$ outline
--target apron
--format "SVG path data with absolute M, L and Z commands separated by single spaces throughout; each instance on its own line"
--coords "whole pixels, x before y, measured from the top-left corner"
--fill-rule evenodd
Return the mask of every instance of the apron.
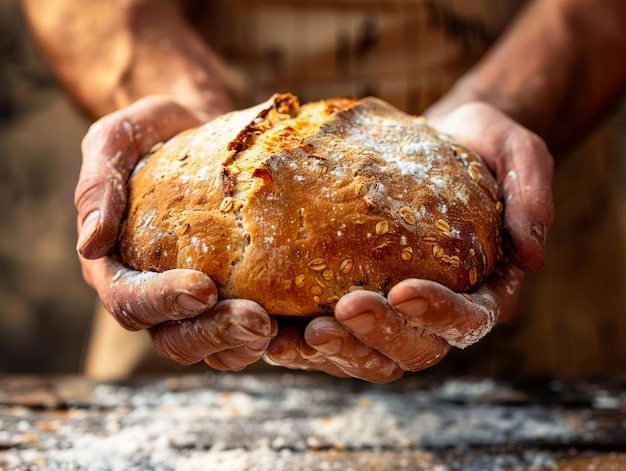
M 474 64 L 499 35 L 521 5 L 523 0 L 233 0 L 215 0 L 211 2 L 189 2 L 188 15 L 197 30 L 232 72 L 229 80 L 240 108 L 263 102 L 275 92 L 292 92 L 303 102 L 338 96 L 360 97 L 375 95 L 412 114 L 418 114 L 447 91 L 456 79 Z
M 186 11 L 190 21 L 224 63 L 223 73 L 239 108 L 259 103 L 277 92 L 293 92 L 303 102 L 337 96 L 375 95 L 412 114 L 418 114 L 443 95 L 462 74 L 472 67 L 494 42 L 523 4 L 520 0 L 215 0 L 208 2 L 186 2 Z M 559 375 L 618 374 L 626 368 L 626 226 L 623 206 L 618 201 L 611 135 L 602 128 L 566 158 L 560 159 L 555 173 L 554 192 L 557 218 L 548 238 L 549 265 L 541 272 L 527 275 L 517 314 L 475 345 L 463 351 L 453 350 L 440 364 L 427 371 L 436 374 L 472 374 L 509 378 L 533 375 Z M 86 374 L 97 377 L 122 376 L 137 372 L 182 370 L 171 362 L 158 359 L 144 334 L 123 332 L 110 315 L 100 312 L 94 325 L 93 344 L 86 361 Z

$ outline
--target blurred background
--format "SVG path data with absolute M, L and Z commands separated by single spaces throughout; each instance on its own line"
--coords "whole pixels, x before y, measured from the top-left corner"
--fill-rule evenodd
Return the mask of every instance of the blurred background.
M 0 0 L 0 373 L 78 373 L 89 330 L 95 295 L 82 279 L 74 247 L 76 238 L 73 192 L 80 164 L 80 142 L 89 124 L 68 99 L 49 72 L 29 37 L 17 0 Z M 598 351 L 584 352 L 592 372 L 595 359 L 615 355 L 611 365 L 616 371 L 625 368 L 621 358 L 626 357 L 626 306 L 613 306 L 613 310 L 624 312 L 624 322 L 617 328 L 607 321 L 605 332 L 593 332 L 583 320 L 603 313 L 594 311 L 594 299 L 625 291 L 626 269 L 621 264 L 617 275 L 605 280 L 603 274 L 607 265 L 622 263 L 613 255 L 624 252 L 626 227 L 626 115 L 623 105 L 611 118 L 602 132 L 617 131 L 611 152 L 617 157 L 617 164 L 592 163 L 584 151 L 564 163 L 555 184 L 555 200 L 560 218 L 550 235 L 551 265 L 539 275 L 528 276 L 527 286 L 540 293 L 536 301 L 557 314 L 529 328 L 517 320 L 507 323 L 501 332 L 523 329 L 552 329 L 554 334 L 545 345 L 528 345 L 523 336 L 520 341 L 536 351 L 538 358 L 568 356 L 581 352 L 578 339 L 590 335 L 602 337 Z M 597 205 L 593 196 L 595 184 L 613 187 L 611 228 L 615 228 L 615 244 L 611 247 L 596 236 L 594 230 L 597 210 L 605 204 L 601 199 Z M 581 332 L 571 336 L 570 342 L 561 342 L 559 335 L 562 324 L 570 322 Z M 572 260 L 571 250 L 560 249 L 569 243 L 580 248 L 579 258 Z M 599 177 L 594 180 L 583 170 L 590 167 Z M 521 309 L 538 309 L 536 304 L 526 302 Z M 576 179 L 580 179 L 580 185 L 563 185 Z M 566 201 L 578 210 L 568 212 Z M 479 351 L 490 341 L 477 345 Z M 595 146 L 593 136 L 587 145 Z M 571 273 L 565 279 L 563 271 Z
M 80 164 L 80 141 L 88 125 L 59 88 L 30 40 L 16 0 L 0 0 L 0 372 L 77 372 L 93 306 L 94 294 L 83 281 L 74 248 L 76 236 L 73 192 Z

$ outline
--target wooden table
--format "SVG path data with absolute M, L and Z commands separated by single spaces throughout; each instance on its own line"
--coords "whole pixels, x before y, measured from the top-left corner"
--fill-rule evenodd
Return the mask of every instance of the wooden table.
M 516 385 L 485 379 L 434 379 L 415 374 L 388 385 L 373 385 L 358 381 L 338 380 L 315 374 L 284 373 L 255 375 L 209 373 L 201 375 L 138 379 L 123 383 L 95 383 L 79 377 L 0 377 L 0 470 L 256 470 L 260 471 L 305 470 L 415 470 L 450 471 L 517 470 L 626 470 L 626 383 L 613 381 L 543 381 Z

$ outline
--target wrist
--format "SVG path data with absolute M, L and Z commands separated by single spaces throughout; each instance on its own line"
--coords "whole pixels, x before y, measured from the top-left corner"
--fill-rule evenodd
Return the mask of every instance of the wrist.
M 554 152 L 563 153 L 596 122 L 624 88 L 626 70 L 623 59 L 626 48 L 622 39 L 626 16 L 626 4 L 617 0 L 597 3 L 592 0 L 541 0 L 530 3 L 499 41 L 473 69 L 458 80 L 448 94 L 426 112 L 427 116 L 436 118 L 469 101 L 482 101 L 496 108 L 518 123 L 540 135 Z M 597 24 L 604 25 L 599 31 Z
M 539 107 L 535 99 L 524 94 L 509 90 L 503 86 L 492 85 L 490 81 L 486 80 L 479 70 L 470 71 L 456 81 L 450 90 L 439 100 L 425 111 L 425 115 L 429 120 L 436 121 L 460 106 L 473 102 L 480 102 L 488 104 L 509 117 L 516 122 L 534 131 L 541 127 L 535 116 L 535 110 Z
M 221 90 L 213 90 L 205 88 L 189 88 L 184 92 L 173 95 L 172 99 L 188 109 L 203 122 L 207 122 L 221 115 L 234 110 L 236 108 L 233 100 L 228 92 Z
M 521 113 L 515 102 L 503 95 L 498 93 L 494 90 L 484 86 L 480 81 L 476 79 L 476 74 L 470 71 L 456 81 L 449 91 L 424 112 L 424 116 L 430 121 L 435 123 L 456 109 L 463 105 L 474 102 L 480 102 L 485 103 L 495 108 L 509 116 L 512 119 L 519 122 Z

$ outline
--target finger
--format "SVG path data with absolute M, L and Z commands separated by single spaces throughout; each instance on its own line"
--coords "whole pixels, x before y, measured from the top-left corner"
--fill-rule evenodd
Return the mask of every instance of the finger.
M 302 336 L 297 326 L 284 323 L 279 323 L 279 328 L 278 333 L 269 346 L 266 355 L 266 359 L 273 364 L 278 365 L 287 366 L 292 364 L 297 361 L 299 362 L 297 366 L 306 366 L 299 361 L 302 360 L 301 349 L 309 347 L 300 340 Z
M 242 345 L 242 346 L 220 352 L 208 356 L 203 360 L 206 364 L 214 369 L 221 371 L 239 371 L 256 362 L 262 358 L 271 340 L 269 339 L 262 339 L 260 341 Z
M 252 350 L 258 350 L 264 342 L 268 342 L 276 333 L 276 324 L 265 311 L 258 304 L 248 300 L 225 300 L 219 302 L 211 309 L 193 318 L 168 322 L 154 327 L 150 329 L 155 348 L 163 356 L 183 364 L 193 364 L 218 353 L 237 349 L 240 354 L 243 345 L 251 345 Z M 239 364 L 234 358 L 224 363 L 225 356 L 217 356 L 214 360 L 221 360 L 222 364 L 227 367 L 229 361 Z
M 269 364 L 273 366 L 282 366 L 290 369 L 311 370 L 322 372 L 337 377 L 347 377 L 349 376 L 331 362 L 322 354 L 313 348 L 306 344 L 303 338 L 301 328 L 296 326 L 283 323 L 279 325 L 279 330 L 277 335 L 270 343 L 264 356 L 264 360 Z
M 402 281 L 391 289 L 388 298 L 390 303 L 406 321 L 410 325 L 423 328 L 446 340 L 449 344 L 462 349 L 475 343 L 489 333 L 496 324 L 507 319 L 514 310 L 520 290 L 523 272 L 509 263 L 501 272 L 492 274 L 485 284 L 471 294 L 461 294 L 453 292 L 446 287 L 431 281 L 414 279 Z
M 524 276 L 524 272 L 508 261 L 504 260 L 497 266 L 495 270 L 480 288 L 469 294 L 463 295 L 466 299 L 483 306 L 488 309 L 492 306 L 496 315 L 496 324 L 502 323 L 510 318 L 515 312 L 520 294 Z
M 440 118 L 434 123 L 438 128 L 448 133 L 480 154 L 494 172 L 503 192 L 505 203 L 504 221 L 508 236 L 509 252 L 515 264 L 526 271 L 535 271 L 546 263 L 545 243 L 547 231 L 554 219 L 554 211 L 551 187 L 553 172 L 553 159 L 544 142 L 534 133 L 518 124 L 491 106 L 481 103 L 469 103 L 458 108 L 444 118 Z
M 212 306 L 217 302 L 218 294 L 216 286 L 206 274 L 193 270 L 181 269 L 171 270 L 161 273 L 133 271 L 127 268 L 111 257 L 104 257 L 96 260 L 82 260 L 84 275 L 89 284 L 95 288 L 105 307 L 123 327 L 129 330 L 140 330 L 170 320 L 189 318 Z
M 546 154 L 547 150 L 543 144 L 531 137 L 531 139 L 512 141 L 504 159 L 505 163 L 512 156 L 509 164 L 501 166 L 504 178 L 500 177 L 505 203 L 504 220 L 507 250 L 515 264 L 526 271 L 536 271 L 543 267 L 547 260 L 545 246 L 548 229 L 554 220 L 554 211 L 551 187 L 552 171 L 552 159 L 547 164 L 547 158 L 524 160 L 524 156 Z
M 327 359 L 333 363 L 341 370 L 349 376 L 371 382 L 380 383 L 389 382 L 400 378 L 404 372 L 402 368 L 391 359 L 378 351 L 362 343 L 343 327 L 332 317 L 325 316 L 312 319 L 305 331 L 305 339 L 307 343 L 325 355 Z
M 432 366 L 440 361 L 450 349 L 450 345 L 446 341 L 421 327 L 411 326 L 394 310 L 386 299 L 378 293 L 367 291 L 357 291 L 344 296 L 337 304 L 335 310 L 335 316 L 338 322 L 364 344 L 391 359 L 405 371 L 416 371 Z
M 190 111 L 168 98 L 160 96 L 152 96 L 138 101 L 129 107 L 106 116 L 92 125 L 82 142 L 83 161 L 75 194 L 75 204 L 78 211 L 78 221 L 79 233 L 77 249 L 81 255 L 87 258 L 97 258 L 110 253 L 115 243 L 115 238 L 126 203 L 126 179 L 141 157 L 146 154 L 153 145 L 171 137 L 183 130 L 200 124 L 199 118 Z

